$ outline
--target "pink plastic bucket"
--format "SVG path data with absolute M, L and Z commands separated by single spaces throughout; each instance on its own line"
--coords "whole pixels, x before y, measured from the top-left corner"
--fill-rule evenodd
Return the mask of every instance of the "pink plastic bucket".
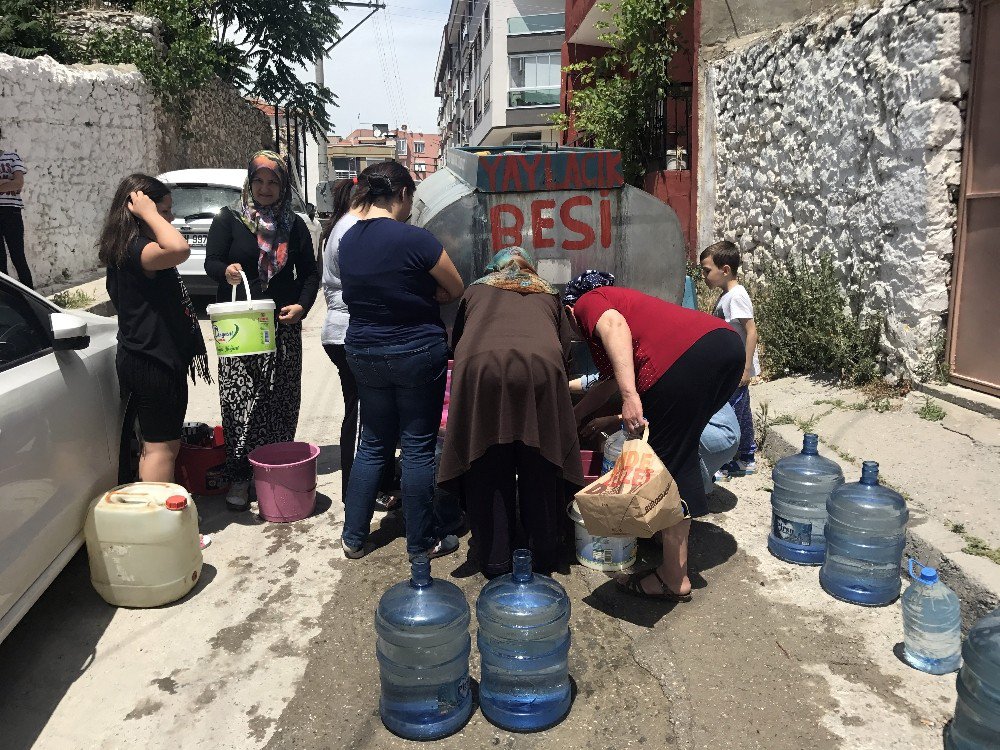
M 254 477 L 260 516 L 270 522 L 292 522 L 308 517 L 315 509 L 317 479 L 317 460 L 320 451 L 317 445 L 301 442 L 283 442 L 260 447 L 251 452 L 249 460 L 254 468 Z

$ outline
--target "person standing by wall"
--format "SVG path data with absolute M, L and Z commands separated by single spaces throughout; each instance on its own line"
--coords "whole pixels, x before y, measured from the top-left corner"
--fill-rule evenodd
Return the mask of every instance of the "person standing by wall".
M 217 300 L 229 303 L 233 286 L 241 285 L 241 272 L 246 275 L 253 299 L 273 299 L 276 309 L 275 353 L 220 358 L 219 373 L 220 398 L 227 453 L 227 475 L 232 484 L 226 501 L 230 510 L 239 511 L 249 509 L 249 489 L 253 471 L 248 458 L 251 451 L 263 445 L 294 440 L 301 400 L 302 350 L 302 321 L 318 294 L 319 278 L 311 236 L 302 218 L 296 215 L 291 208 L 292 190 L 288 169 L 282 157 L 272 151 L 260 151 L 252 157 L 241 199 L 219 211 L 208 233 L 205 267 L 207 275 L 218 283 Z M 237 299 L 246 299 L 246 289 L 237 292 Z
M 34 288 L 31 272 L 25 255 L 22 211 L 24 206 L 21 194 L 24 184 L 24 176 L 27 171 L 19 155 L 13 151 L 8 151 L 0 149 L 0 272 L 8 273 L 7 257 L 8 253 L 21 283 L 30 288 Z M 0 130 L 0 142 L 2 142 L 2 130 Z

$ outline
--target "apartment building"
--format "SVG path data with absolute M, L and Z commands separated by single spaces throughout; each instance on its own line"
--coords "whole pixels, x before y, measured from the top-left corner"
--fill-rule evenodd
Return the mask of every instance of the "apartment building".
M 441 147 L 440 135 L 409 130 L 408 125 L 402 125 L 394 131 L 383 125 L 374 129 L 358 129 L 343 137 L 331 134 L 328 138 L 327 154 L 330 161 L 330 179 L 354 178 L 367 167 L 379 162 L 395 160 L 404 165 L 418 183 L 437 170 Z
M 449 17 L 442 36 L 437 65 L 435 92 L 441 101 L 438 117 L 444 153 L 450 145 L 497 146 L 529 142 L 558 143 L 560 134 L 550 123 L 550 116 L 559 112 L 561 66 L 561 53 L 564 37 L 565 0 L 452 0 Z

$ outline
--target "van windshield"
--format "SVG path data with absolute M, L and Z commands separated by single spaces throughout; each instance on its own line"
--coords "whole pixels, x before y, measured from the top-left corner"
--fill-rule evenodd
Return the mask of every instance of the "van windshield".
M 232 187 L 206 185 L 182 184 L 171 187 L 173 202 L 173 215 L 179 219 L 192 220 L 213 218 L 221 208 L 232 204 L 241 198 L 241 189 Z M 292 192 L 292 210 L 298 213 L 306 213 L 306 208 L 296 189 Z

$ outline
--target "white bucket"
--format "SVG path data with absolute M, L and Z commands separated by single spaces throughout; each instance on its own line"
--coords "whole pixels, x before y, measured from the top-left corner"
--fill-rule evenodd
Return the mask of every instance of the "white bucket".
M 206 310 L 210 317 L 218 356 L 225 357 L 246 356 L 272 352 L 276 350 L 274 313 L 276 304 L 271 300 L 250 300 L 250 287 L 246 276 L 241 269 L 240 273 L 247 297 L 247 301 L 236 301 L 237 285 L 232 286 L 232 301 L 228 303 L 216 303 L 208 305 Z
M 608 572 L 622 571 L 630 568 L 635 564 L 637 543 L 636 537 L 609 536 L 595 536 L 588 533 L 576 502 L 572 501 L 567 508 L 567 512 L 575 527 L 575 543 L 577 560 L 584 566 L 597 570 Z

